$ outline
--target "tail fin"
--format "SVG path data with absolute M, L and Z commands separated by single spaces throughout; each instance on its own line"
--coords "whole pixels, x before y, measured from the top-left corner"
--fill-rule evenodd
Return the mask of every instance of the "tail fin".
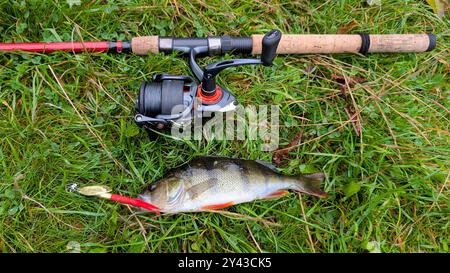
M 320 197 L 328 197 L 329 195 L 321 190 L 321 184 L 325 177 L 325 173 L 313 173 L 311 174 L 303 174 L 299 176 L 298 183 L 297 182 L 295 186 L 296 186 L 294 190 L 315 196 Z

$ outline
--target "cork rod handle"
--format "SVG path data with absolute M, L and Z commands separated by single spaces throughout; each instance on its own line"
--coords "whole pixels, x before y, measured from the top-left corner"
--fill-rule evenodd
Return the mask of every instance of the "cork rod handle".
M 131 43 L 132 52 L 135 54 L 140 55 L 146 55 L 150 53 L 155 54 L 159 53 L 159 37 L 157 36 L 142 36 L 140 37 L 136 37 L 132 38 Z
M 281 40 L 278 46 L 277 54 L 318 54 L 341 53 L 356 53 L 361 52 L 361 48 L 363 44 L 363 36 L 358 34 L 341 35 L 339 34 L 334 35 L 332 34 L 325 35 L 307 34 L 303 35 L 299 34 L 287 34 L 282 36 Z M 366 35 L 369 41 L 365 42 L 367 46 L 367 53 L 380 53 L 384 52 L 389 53 L 422 52 L 429 51 L 433 49 L 436 43 L 436 39 L 434 35 L 430 34 L 391 34 L 387 35 Z M 263 35 L 252 35 L 253 45 L 252 54 L 260 54 L 262 49 L 261 46 Z

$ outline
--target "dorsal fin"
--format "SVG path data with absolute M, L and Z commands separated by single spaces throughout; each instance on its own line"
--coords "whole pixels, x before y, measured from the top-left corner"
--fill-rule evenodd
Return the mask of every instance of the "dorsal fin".
M 277 168 L 276 166 L 266 161 L 259 160 L 255 160 L 255 162 L 263 166 L 268 168 L 273 171 L 279 174 L 281 174 L 281 173 Z

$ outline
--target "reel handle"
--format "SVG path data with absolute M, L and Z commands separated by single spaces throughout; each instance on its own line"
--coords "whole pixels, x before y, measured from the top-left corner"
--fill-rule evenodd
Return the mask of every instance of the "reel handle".
M 266 66 L 270 66 L 276 56 L 276 53 L 278 45 L 281 39 L 282 34 L 281 31 L 275 29 L 265 34 L 262 40 L 262 51 L 261 58 L 260 56 L 263 65 Z
M 210 96 L 215 93 L 216 87 L 215 77 L 223 70 L 230 67 L 240 66 L 247 65 L 259 65 L 270 66 L 276 56 L 277 48 L 282 36 L 281 31 L 275 29 L 265 34 L 262 40 L 262 50 L 261 59 L 231 59 L 213 63 L 206 66 L 203 73 L 202 82 L 202 90 L 205 95 Z

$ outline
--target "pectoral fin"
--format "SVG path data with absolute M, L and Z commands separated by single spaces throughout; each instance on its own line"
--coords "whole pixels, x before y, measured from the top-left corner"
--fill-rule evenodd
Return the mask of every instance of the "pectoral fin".
M 192 199 L 194 199 L 198 198 L 201 194 L 210 189 L 218 185 L 218 179 L 216 178 L 210 178 L 202 182 L 192 186 L 188 188 L 187 192 Z

